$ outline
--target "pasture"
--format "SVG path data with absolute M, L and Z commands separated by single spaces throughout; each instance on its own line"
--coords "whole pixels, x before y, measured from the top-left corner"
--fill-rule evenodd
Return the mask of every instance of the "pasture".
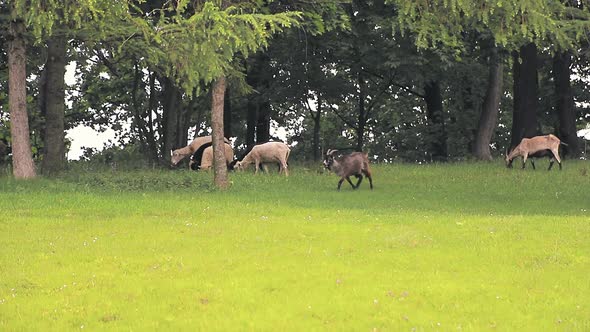
M 588 162 L 565 160 L 563 171 L 546 172 L 547 160 L 537 162 L 537 170 L 505 169 L 502 162 L 431 165 L 373 165 L 375 190 L 370 191 L 366 180 L 356 192 L 345 182 L 337 193 L 337 176 L 293 164 L 288 178 L 274 174 L 231 173 L 232 189 L 224 193 L 211 189 L 212 173 L 181 171 L 145 171 L 76 170 L 53 180 L 41 179 L 19 182 L 4 174 L 0 179 L 0 331 L 42 330 L 162 330 L 253 331 L 283 330 L 414 331 L 542 330 L 590 331 L 590 168 Z

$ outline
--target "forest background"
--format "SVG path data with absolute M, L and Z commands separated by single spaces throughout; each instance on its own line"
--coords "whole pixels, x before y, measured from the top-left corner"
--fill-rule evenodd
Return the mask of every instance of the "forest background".
M 15 177 L 32 177 L 38 169 L 49 177 L 67 168 L 66 154 L 71 143 L 65 137 L 66 130 L 82 125 L 115 132 L 115 137 L 104 150 L 87 149 L 81 159 L 109 162 L 131 161 L 144 166 L 168 165 L 169 150 L 186 145 L 193 137 L 213 133 L 219 125 L 223 136 L 235 138 L 236 153 L 255 144 L 275 139 L 270 128 L 284 128 L 287 142 L 293 147 L 292 158 L 301 161 L 318 161 L 326 148 L 345 148 L 369 151 L 375 162 L 424 162 L 475 159 L 489 160 L 502 155 L 523 138 L 552 132 L 568 144 L 563 153 L 573 159 L 584 154 L 584 143 L 576 134 L 590 122 L 590 38 L 590 2 L 586 0 L 529 0 L 516 2 L 475 0 L 439 1 L 388 0 L 362 1 L 66 1 L 58 3 L 39 1 L 0 1 L 0 48 L 0 162 L 11 165 Z M 65 66 L 75 63 L 75 84 L 64 84 Z M 10 102 L 9 88 L 21 90 L 12 96 L 25 96 L 21 102 Z M 11 73 L 17 75 L 17 65 L 26 72 L 10 86 Z M 216 111 L 223 121 L 215 122 Z

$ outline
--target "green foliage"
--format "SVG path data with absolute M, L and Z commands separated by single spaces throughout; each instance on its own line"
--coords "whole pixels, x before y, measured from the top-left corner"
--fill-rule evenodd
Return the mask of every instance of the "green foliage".
M 321 330 L 532 330 L 587 330 L 590 326 L 590 300 L 585 296 L 571 296 L 590 292 L 586 278 L 590 270 L 590 247 L 587 238 L 589 212 L 587 196 L 582 194 L 590 183 L 587 163 L 569 161 L 561 172 L 506 170 L 499 159 L 493 163 L 467 163 L 423 166 L 398 164 L 374 166 L 375 190 L 370 191 L 365 183 L 357 192 L 345 187 L 340 193 L 335 190 L 337 177 L 293 167 L 292 177 L 232 173 L 233 191 L 225 192 L 209 191 L 198 183 L 210 183 L 206 173 L 173 172 L 79 173 L 79 177 L 50 180 L 18 181 L 0 176 L 0 327 L 4 330 L 275 330 L 298 331 Z
M 257 50 L 268 45 L 268 40 L 275 34 L 297 24 L 297 20 L 302 16 L 296 12 L 279 13 L 271 15 L 255 13 L 243 13 L 238 7 L 230 7 L 222 10 L 212 2 L 205 2 L 202 7 L 196 13 L 187 13 L 187 6 L 181 5 L 168 10 L 170 15 L 161 15 L 160 20 L 153 24 L 137 16 L 133 21 L 140 30 L 145 38 L 153 47 L 148 50 L 147 57 L 150 62 L 155 64 L 166 63 L 166 74 L 176 78 L 179 84 L 183 86 L 187 93 L 192 93 L 193 88 L 198 88 L 201 81 L 208 83 L 221 76 L 226 76 L 234 73 L 234 58 L 237 53 L 245 57 Z
M 437 48 L 440 44 L 453 48 L 458 47 L 462 44 L 461 33 L 472 29 L 485 33 L 490 33 L 498 44 L 510 49 L 515 49 L 529 42 L 534 42 L 541 46 L 557 49 L 573 49 L 580 40 L 584 38 L 590 26 L 590 13 L 587 8 L 583 10 L 568 6 L 566 2 L 558 0 L 522 0 L 518 1 L 460 0 L 411 1 L 405 0 L 387 0 L 399 10 L 393 27 L 402 31 L 410 31 L 416 35 L 416 45 L 420 48 Z
M 113 28 L 113 22 L 122 19 L 129 13 L 128 8 L 129 4 L 127 0 L 116 1 L 108 0 L 74 0 L 58 1 L 52 0 L 48 1 L 44 0 L 9 0 L 14 9 L 11 13 L 13 19 L 18 18 L 23 19 L 28 29 L 35 38 L 37 42 L 41 42 L 45 38 L 55 32 L 56 28 L 66 27 L 70 30 L 61 30 L 60 33 L 67 31 L 72 32 L 84 28 L 90 24 L 94 25 L 94 29 L 85 31 L 92 31 L 95 35 L 99 34 L 107 28 Z

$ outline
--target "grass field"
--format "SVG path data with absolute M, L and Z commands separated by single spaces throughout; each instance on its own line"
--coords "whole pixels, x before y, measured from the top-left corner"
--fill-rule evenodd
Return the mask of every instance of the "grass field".
M 436 165 L 380 165 L 373 167 L 375 189 L 370 191 L 366 182 L 355 192 L 344 182 L 341 193 L 336 191 L 337 176 L 293 165 L 290 177 L 244 173 L 231 175 L 232 189 L 223 193 L 211 189 L 212 174 L 183 171 L 74 171 L 56 180 L 41 179 L 18 182 L 5 175 L 0 178 L 0 331 L 97 330 L 315 331 L 320 330 L 373 331 L 549 331 L 590 331 L 590 165 L 583 161 L 565 161 L 564 170 L 545 171 L 546 163 L 539 160 L 537 170 L 506 169 L 499 163 L 467 163 Z

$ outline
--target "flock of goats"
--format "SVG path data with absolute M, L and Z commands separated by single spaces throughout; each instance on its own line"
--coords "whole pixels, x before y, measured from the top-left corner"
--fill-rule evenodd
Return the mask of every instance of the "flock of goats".
M 287 145 L 281 142 L 269 142 L 255 145 L 240 158 L 234 159 L 234 153 L 229 140 L 225 138 L 225 156 L 228 169 L 233 170 L 245 170 L 250 164 L 255 164 L 255 174 L 261 166 L 268 173 L 267 163 L 278 164 L 280 173 L 284 173 L 288 177 L 288 161 L 290 149 Z M 329 170 L 341 177 L 337 187 L 339 191 L 344 179 L 355 189 L 359 188 L 364 176 L 369 180 L 370 188 L 373 189 L 372 177 L 367 152 L 341 153 L 337 150 L 329 149 L 322 164 Z M 530 138 L 523 138 L 519 145 L 505 155 L 506 167 L 512 167 L 513 160 L 518 157 L 522 157 L 522 168 L 524 169 L 528 157 L 534 169 L 534 158 L 550 157 L 549 171 L 551 169 L 555 160 L 559 163 L 560 171 L 562 167 L 558 151 L 560 144 L 565 145 L 555 136 L 550 134 L 543 136 L 537 136 Z M 188 146 L 171 151 L 171 163 L 175 166 L 187 156 L 191 156 L 189 163 L 190 169 L 195 170 L 212 168 L 213 161 L 212 136 L 204 136 L 195 138 Z M 358 179 L 354 185 L 350 178 L 352 175 Z

